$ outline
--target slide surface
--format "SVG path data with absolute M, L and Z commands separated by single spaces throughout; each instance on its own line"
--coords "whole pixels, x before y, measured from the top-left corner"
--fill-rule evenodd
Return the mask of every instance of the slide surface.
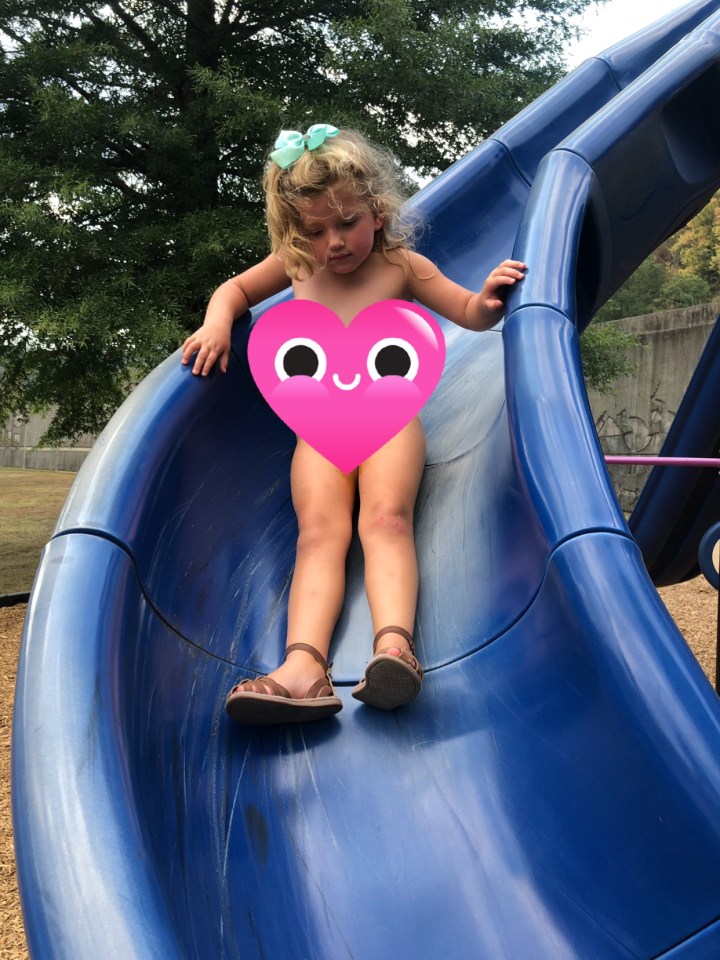
M 716 697 L 659 599 L 612 491 L 587 405 L 578 358 L 578 329 L 656 245 L 705 204 L 720 182 L 720 0 L 697 2 L 583 66 L 422 192 L 417 201 L 428 216 L 427 251 L 452 278 L 477 289 L 492 265 L 515 252 L 531 269 L 510 303 L 503 329 L 476 336 L 442 321 L 447 345 L 446 372 L 424 412 L 429 458 L 415 515 L 422 588 L 415 635 L 427 678 L 419 699 L 391 715 L 364 708 L 348 695 L 369 658 L 372 633 L 358 543 L 350 549 L 346 604 L 335 634 L 333 677 L 345 708 L 335 719 L 293 728 L 245 729 L 226 720 L 222 701 L 232 682 L 271 670 L 281 657 L 296 530 L 287 479 L 294 438 L 260 398 L 245 361 L 249 322 L 236 325 L 231 372 L 200 381 L 171 358 L 151 375 L 114 417 L 81 472 L 43 557 L 28 612 L 20 665 L 13 735 L 13 805 L 19 879 L 31 955 L 56 960 L 230 958 L 564 960 L 711 959 L 720 953 L 720 710 Z

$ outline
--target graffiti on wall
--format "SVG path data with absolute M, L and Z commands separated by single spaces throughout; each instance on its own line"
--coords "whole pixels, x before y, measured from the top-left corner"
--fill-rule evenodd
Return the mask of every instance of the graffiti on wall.
M 611 413 L 604 409 L 595 420 L 595 425 L 604 453 L 611 455 L 655 455 L 659 454 L 676 413 L 658 393 L 659 383 L 651 395 L 649 415 L 643 416 L 624 409 Z M 613 482 L 623 510 L 631 510 L 644 484 L 650 468 L 637 465 L 614 465 L 612 469 Z

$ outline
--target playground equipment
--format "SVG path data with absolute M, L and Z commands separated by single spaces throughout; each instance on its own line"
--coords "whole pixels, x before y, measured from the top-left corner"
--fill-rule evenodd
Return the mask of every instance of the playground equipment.
M 720 524 L 716 524 L 708 530 L 700 544 L 699 553 L 700 566 L 704 576 L 716 590 L 720 590 Z
M 422 587 L 416 634 L 427 676 L 421 698 L 390 716 L 361 707 L 348 694 L 363 672 L 372 632 L 363 594 L 361 551 L 350 550 L 347 602 L 335 635 L 333 677 L 345 710 L 331 721 L 290 729 L 243 729 L 224 717 L 223 695 L 239 678 L 269 671 L 280 658 L 295 532 L 287 478 L 293 438 L 261 400 L 246 365 L 247 321 L 236 324 L 231 372 L 199 381 L 170 357 L 120 409 L 85 464 L 43 558 L 30 604 L 19 672 L 13 743 L 13 800 L 19 879 L 31 954 L 56 960 L 221 958 L 456 958 L 562 960 L 573 958 L 707 960 L 720 952 L 720 713 L 715 695 L 656 594 L 615 498 L 587 406 L 579 362 L 578 331 L 651 250 L 705 204 L 720 182 L 720 0 L 696 2 L 584 65 L 418 195 L 430 223 L 427 252 L 457 281 L 476 287 L 499 257 L 517 254 L 531 269 L 510 302 L 503 331 L 474 335 L 445 323 L 447 371 L 423 412 L 430 452 L 417 507 L 416 530 Z M 691 416 L 718 417 L 716 403 Z
M 718 593 L 716 660 L 716 677 L 715 690 L 720 693 L 720 522 L 708 530 L 701 541 L 699 549 L 699 564 L 702 572 L 705 577 Z

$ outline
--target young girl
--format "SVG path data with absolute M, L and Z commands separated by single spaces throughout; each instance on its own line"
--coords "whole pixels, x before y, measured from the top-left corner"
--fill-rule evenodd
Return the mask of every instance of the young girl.
M 222 371 L 227 371 L 233 322 L 249 308 L 286 288 L 290 279 L 295 297 L 330 307 L 347 326 L 367 306 L 388 299 L 416 300 L 465 328 L 480 331 L 494 326 L 504 314 L 503 292 L 524 277 L 525 265 L 508 259 L 490 273 L 480 293 L 472 293 L 445 277 L 431 261 L 411 250 L 411 229 L 401 210 L 404 200 L 399 191 L 394 161 L 355 132 L 317 123 L 305 135 L 283 130 L 271 154 L 264 180 L 272 252 L 265 260 L 221 285 L 210 299 L 203 326 L 183 343 L 182 360 L 197 375 L 207 375 L 217 361 Z M 305 721 L 330 716 L 343 707 L 331 684 L 327 658 L 333 630 L 343 604 L 346 555 L 351 541 L 353 508 L 357 491 L 360 499 L 358 530 L 365 559 L 365 584 L 375 632 L 374 655 L 352 695 L 365 703 L 388 711 L 413 700 L 420 691 L 423 673 L 415 654 L 412 636 L 418 589 L 418 574 L 413 535 L 413 511 L 426 457 L 425 435 L 418 416 L 348 476 L 298 437 L 291 467 L 291 493 L 299 530 L 294 573 L 289 598 L 286 661 L 268 676 L 238 684 L 230 692 L 225 705 L 230 716 L 243 723 L 262 724 Z

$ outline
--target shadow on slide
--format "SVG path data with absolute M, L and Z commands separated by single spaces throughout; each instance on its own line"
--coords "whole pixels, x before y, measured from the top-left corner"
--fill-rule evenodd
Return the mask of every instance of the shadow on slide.
M 243 729 L 224 718 L 223 697 L 233 681 L 270 670 L 281 656 L 296 530 L 287 481 L 293 438 L 259 396 L 246 364 L 247 321 L 236 325 L 231 372 L 200 381 L 171 357 L 148 378 L 109 423 L 78 478 L 41 563 L 28 612 L 17 689 L 13 750 L 13 804 L 19 878 L 31 954 L 53 960 L 231 958 L 564 960 L 660 957 L 709 960 L 720 952 L 720 716 L 717 699 L 657 596 L 612 491 L 587 405 L 578 357 L 578 330 L 654 247 L 706 203 L 720 181 L 720 0 L 697 2 L 581 67 L 418 195 L 428 219 L 427 251 L 452 278 L 477 289 L 492 264 L 514 252 L 531 270 L 509 304 L 504 329 L 477 336 L 443 322 L 448 352 L 444 377 L 423 412 L 430 449 L 416 514 L 421 590 L 416 636 L 427 676 L 420 699 L 391 715 L 364 708 L 348 696 L 368 660 L 372 630 L 362 587 L 362 557 L 356 542 L 349 557 L 347 599 L 334 641 L 334 679 L 346 707 L 335 719 L 297 728 Z

